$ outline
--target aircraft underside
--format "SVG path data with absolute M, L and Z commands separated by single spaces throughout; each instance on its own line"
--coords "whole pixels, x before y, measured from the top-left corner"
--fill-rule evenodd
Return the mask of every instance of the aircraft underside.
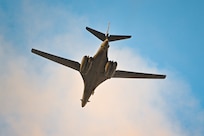
M 165 75 L 154 74 L 144 73 L 135 72 L 120 70 L 116 70 L 117 66 L 117 63 L 112 61 L 108 61 L 108 57 L 107 57 L 109 45 L 109 42 L 119 40 L 130 38 L 132 36 L 114 35 L 109 35 L 108 32 L 105 34 L 95 30 L 88 27 L 85 28 L 99 39 L 103 41 L 98 51 L 93 57 L 85 56 L 82 58 L 81 65 L 79 62 L 67 59 L 47 53 L 39 50 L 33 49 L 31 51 L 36 54 L 43 57 L 63 65 L 73 69 L 79 72 L 80 72 L 84 82 L 84 90 L 82 100 L 81 98 L 82 103 L 82 107 L 84 107 L 89 100 L 90 96 L 93 94 L 96 87 L 106 80 L 112 78 L 136 78 L 157 79 L 163 79 L 167 76 Z
M 82 107 L 84 107 L 89 100 L 90 96 L 94 93 L 95 88 L 100 84 L 111 77 L 114 73 L 116 69 L 117 63 L 115 62 L 108 61 L 107 55 L 107 51 L 103 51 L 103 52 L 100 51 L 93 57 L 84 56 L 81 63 L 80 68 L 80 72 L 84 81 L 84 90 L 82 100 L 81 98 L 82 103 Z

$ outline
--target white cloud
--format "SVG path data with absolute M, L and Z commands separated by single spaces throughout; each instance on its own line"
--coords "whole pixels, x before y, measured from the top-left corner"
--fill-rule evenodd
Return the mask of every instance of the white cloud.
M 58 64 L 52 63 L 46 60 L 42 60 L 36 56 L 32 58 L 27 58 L 14 51 L 10 51 L 12 46 L 7 46 L 7 43 L 1 39 L 2 45 L 0 49 L 9 51 L 1 57 L 1 62 L 6 59 L 0 73 L 8 73 L 1 77 L 0 114 L 0 118 L 3 118 L 5 123 L 9 129 L 2 129 L 0 133 L 4 134 L 6 130 L 10 131 L 11 135 L 38 135 L 42 136 L 49 135 L 132 135 L 174 135 L 201 134 L 202 130 L 194 130 L 194 132 L 189 132 L 183 128 L 182 123 L 188 123 L 191 121 L 180 122 L 178 117 L 177 112 L 184 115 L 184 119 L 195 120 L 192 118 L 187 118 L 194 115 L 203 120 L 202 115 L 199 115 L 196 101 L 191 95 L 188 85 L 182 81 L 173 77 L 165 80 L 140 80 L 112 79 L 107 81 L 98 87 L 94 96 L 92 96 L 91 101 L 86 107 L 82 109 L 80 103 L 80 99 L 82 95 L 83 83 L 79 73 L 62 66 L 58 66 Z M 118 56 L 124 53 L 123 57 L 118 57 L 121 65 L 125 67 L 129 63 L 122 60 L 131 60 L 136 64 L 130 68 L 135 70 L 141 68 L 148 71 L 154 71 L 159 73 L 159 70 L 151 69 L 139 55 L 133 55 L 131 51 L 127 53 L 122 50 L 112 51 L 113 55 Z M 38 62 L 43 61 L 47 63 L 41 67 L 37 66 Z M 34 58 L 39 60 L 33 62 L 30 60 Z M 40 69 L 40 74 L 36 71 L 36 67 Z M 196 129 L 201 129 L 198 125 Z
M 25 136 L 29 135 L 33 136 L 78 135 L 137 135 L 145 136 L 153 135 L 163 135 L 167 136 L 178 135 L 200 135 L 203 133 L 202 126 L 204 122 L 203 111 L 199 106 L 198 102 L 192 95 L 189 85 L 172 72 L 165 70 L 158 69 L 154 63 L 149 60 L 145 60 L 140 54 L 134 53 L 128 48 L 121 49 L 111 46 L 110 50 L 110 59 L 118 60 L 119 68 L 137 71 L 159 73 L 161 72 L 167 74 L 167 79 L 163 80 L 152 80 L 112 79 L 105 82 L 96 89 L 95 94 L 85 108 L 81 108 L 80 99 L 83 92 L 83 82 L 80 74 L 68 68 L 59 65 L 34 55 L 26 56 L 20 52 L 13 49 L 14 44 L 8 43 L 1 35 L 0 42 L 0 72 L 2 76 L 0 76 L 0 123 L 0 135 L 16 135 Z M 44 30 L 52 27 L 47 26 L 47 21 L 55 27 L 57 27 L 53 20 L 62 13 L 62 17 L 66 16 L 62 9 L 59 14 L 54 15 L 50 18 L 43 19 L 44 15 L 44 10 L 34 12 L 33 5 L 28 4 L 24 7 L 30 9 L 29 13 L 36 16 L 38 22 L 31 25 L 26 25 L 33 21 L 26 20 L 25 26 L 28 34 L 26 38 L 28 38 L 28 47 L 32 47 L 38 43 L 38 49 L 45 49 L 50 50 L 55 54 L 55 48 L 58 55 L 62 52 L 80 60 L 84 54 L 93 54 L 96 49 L 87 48 L 83 47 L 92 43 L 84 37 L 83 32 L 76 27 L 76 22 L 80 22 L 77 26 L 83 26 L 79 24 L 88 19 L 79 18 L 74 16 L 69 13 L 69 17 L 62 26 L 66 26 L 66 22 L 71 23 L 67 30 L 71 29 L 71 32 L 66 32 L 58 34 L 52 33 L 51 37 L 45 35 L 39 39 L 38 36 Z M 89 46 L 95 48 L 95 43 Z M 54 9 L 53 14 L 56 10 L 60 9 Z

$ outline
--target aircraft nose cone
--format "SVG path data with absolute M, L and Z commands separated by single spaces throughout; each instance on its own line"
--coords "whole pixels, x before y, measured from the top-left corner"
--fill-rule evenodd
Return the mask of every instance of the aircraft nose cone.
M 86 102 L 82 100 L 81 101 L 81 105 L 83 108 L 86 104 Z

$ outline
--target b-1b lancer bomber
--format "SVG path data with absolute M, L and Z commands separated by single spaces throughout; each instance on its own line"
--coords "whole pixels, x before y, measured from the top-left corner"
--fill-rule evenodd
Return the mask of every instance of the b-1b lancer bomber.
M 45 52 L 39 51 L 41 50 L 32 49 L 32 53 L 34 53 L 41 56 L 58 63 L 71 68 L 80 72 L 84 82 L 84 90 L 83 95 L 81 101 L 81 106 L 84 107 L 89 100 L 90 96 L 93 94 L 96 87 L 106 80 L 112 78 L 140 78 L 159 79 L 163 79 L 167 76 L 166 75 L 154 74 L 143 73 L 126 71 L 121 70 L 117 70 L 117 62 L 115 62 L 108 60 L 108 54 L 109 42 L 126 39 L 131 38 L 131 36 L 123 35 L 109 35 L 108 31 L 108 29 L 106 34 L 100 32 L 88 27 L 86 27 L 86 31 L 87 30 L 95 36 L 102 41 L 103 41 L 97 52 L 93 57 L 85 56 L 82 59 L 81 63 L 50 54 Z

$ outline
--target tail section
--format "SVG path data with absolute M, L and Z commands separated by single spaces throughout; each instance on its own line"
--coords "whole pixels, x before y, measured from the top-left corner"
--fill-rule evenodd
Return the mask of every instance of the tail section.
M 131 36 L 126 35 L 128 36 L 122 35 L 110 35 L 108 39 L 110 41 L 114 41 L 126 39 L 131 38 Z
M 126 39 L 131 38 L 131 36 L 127 35 L 109 35 L 108 33 L 109 27 L 108 25 L 108 29 L 106 34 L 103 33 L 88 27 L 86 27 L 86 31 L 87 30 L 94 35 L 99 39 L 102 41 L 105 41 L 103 40 L 108 39 L 109 42 L 114 41 Z
M 87 30 L 98 38 L 102 41 L 104 41 L 106 38 L 105 34 L 100 32 L 88 27 L 86 27 L 86 31 Z

